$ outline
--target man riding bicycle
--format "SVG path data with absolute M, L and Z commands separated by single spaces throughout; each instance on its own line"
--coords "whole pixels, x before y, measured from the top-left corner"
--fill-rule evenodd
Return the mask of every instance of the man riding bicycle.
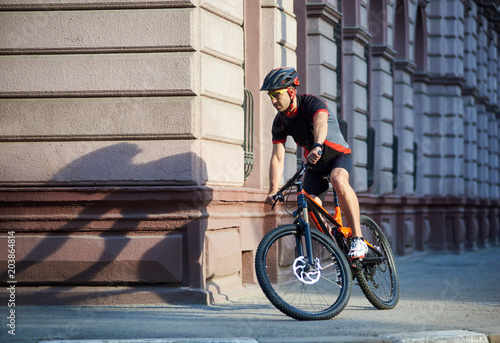
M 352 168 L 351 149 L 343 137 L 336 116 L 330 116 L 327 103 L 318 97 L 310 95 L 298 95 L 296 89 L 299 84 L 298 75 L 295 69 L 290 67 L 284 67 L 271 70 L 264 81 L 260 91 L 267 91 L 273 105 L 278 111 L 273 122 L 272 131 L 273 148 L 270 166 L 270 187 L 266 203 L 273 204 L 272 197 L 277 193 L 284 169 L 285 145 L 287 136 L 292 136 L 297 145 L 304 148 L 307 160 L 313 167 L 306 172 L 304 179 L 304 190 L 312 196 L 321 205 L 328 191 L 329 185 L 325 176 L 329 179 L 337 193 L 341 209 L 348 221 L 353 232 L 353 239 L 348 257 L 352 259 L 365 257 L 368 248 L 362 237 L 358 198 L 349 183 L 349 173 Z

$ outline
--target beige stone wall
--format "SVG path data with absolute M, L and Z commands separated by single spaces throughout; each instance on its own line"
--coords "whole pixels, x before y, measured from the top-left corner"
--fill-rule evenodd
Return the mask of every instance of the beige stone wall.
M 13 230 L 23 247 L 19 254 L 19 285 L 53 284 L 79 286 L 139 283 L 191 287 L 207 302 L 207 277 L 214 293 L 241 288 L 240 207 L 237 200 L 241 195 L 227 195 L 228 187 L 237 188 L 243 186 L 243 117 L 244 81 L 243 2 L 222 0 L 122 1 L 3 1 L 0 5 L 0 217 L 2 231 Z M 64 295 L 55 286 L 49 302 L 60 302 Z M 98 302 L 102 294 L 95 293 L 84 298 Z M 64 301 L 79 303 L 80 297 Z
M 0 185 L 95 184 L 185 184 L 239 186 L 243 184 L 243 112 L 241 106 L 243 99 L 243 6 L 237 2 L 219 1 L 153 1 L 146 4 L 136 1 L 110 1 L 99 3 L 80 1 L 45 1 L 29 2 L 5 1 L 0 8 L 19 10 L 1 12 L 0 43 L 0 161 Z M 178 155 L 190 157 L 184 161 L 179 161 Z
M 260 79 L 263 80 L 269 71 L 275 68 L 284 66 L 297 67 L 297 59 L 295 51 L 297 44 L 297 25 L 294 13 L 294 5 L 293 0 L 278 1 L 274 0 L 261 0 L 262 13 L 261 28 L 263 34 L 261 40 L 262 55 L 266 57 L 262 59 L 262 74 Z M 263 175 L 265 178 L 264 187 L 268 188 L 269 184 L 268 175 L 268 169 L 272 148 L 271 128 L 276 112 L 276 111 L 265 92 L 261 92 L 261 127 L 260 132 L 262 144 L 263 156 L 263 167 L 266 171 Z M 286 146 L 286 155 L 284 176 L 282 181 L 286 181 L 296 170 L 297 165 L 296 152 L 296 145 L 289 136 Z

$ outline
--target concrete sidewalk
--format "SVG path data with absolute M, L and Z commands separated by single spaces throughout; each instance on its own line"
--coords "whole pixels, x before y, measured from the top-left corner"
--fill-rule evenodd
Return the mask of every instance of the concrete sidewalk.
M 282 338 L 258 339 L 246 338 L 202 338 L 184 339 L 180 338 L 174 339 L 138 339 L 104 340 L 59 340 L 41 341 L 38 343 L 358 343 L 427 343 L 431 342 L 446 343 L 500 343 L 500 328 L 493 328 L 486 333 L 481 333 L 464 330 L 458 330 L 427 332 L 419 332 L 367 337 L 352 336 L 336 337 L 316 337 L 308 339 L 306 338 L 286 338 L 285 340 Z
M 394 310 L 380 311 L 372 307 L 356 285 L 346 309 L 336 317 L 327 321 L 297 321 L 284 315 L 272 306 L 262 293 L 258 286 L 251 286 L 240 296 L 212 305 L 170 305 L 166 304 L 123 306 L 16 306 L 16 335 L 10 335 L 4 318 L 0 330 L 0 342 L 42 342 L 129 343 L 133 342 L 156 343 L 271 343 L 382 342 L 421 343 L 434 342 L 450 343 L 457 342 L 500 343 L 500 246 L 460 254 L 418 254 L 409 258 L 397 258 L 401 287 L 400 301 Z M 0 307 L 0 318 L 8 317 L 9 307 Z

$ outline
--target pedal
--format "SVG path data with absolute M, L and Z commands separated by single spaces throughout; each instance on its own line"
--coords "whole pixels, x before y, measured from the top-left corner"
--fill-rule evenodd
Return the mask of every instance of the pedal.
M 360 267 L 359 261 L 360 263 L 362 260 L 362 258 L 358 258 L 356 259 L 352 259 L 350 260 L 351 264 L 351 267 L 356 268 Z

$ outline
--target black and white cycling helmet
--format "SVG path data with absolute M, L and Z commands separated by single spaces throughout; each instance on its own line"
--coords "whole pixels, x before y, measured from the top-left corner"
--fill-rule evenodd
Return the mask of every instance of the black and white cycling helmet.
M 300 84 L 298 79 L 298 75 L 294 67 L 282 67 L 275 69 L 271 70 L 266 77 L 260 90 L 263 91 L 286 88 L 290 86 L 297 86 Z

